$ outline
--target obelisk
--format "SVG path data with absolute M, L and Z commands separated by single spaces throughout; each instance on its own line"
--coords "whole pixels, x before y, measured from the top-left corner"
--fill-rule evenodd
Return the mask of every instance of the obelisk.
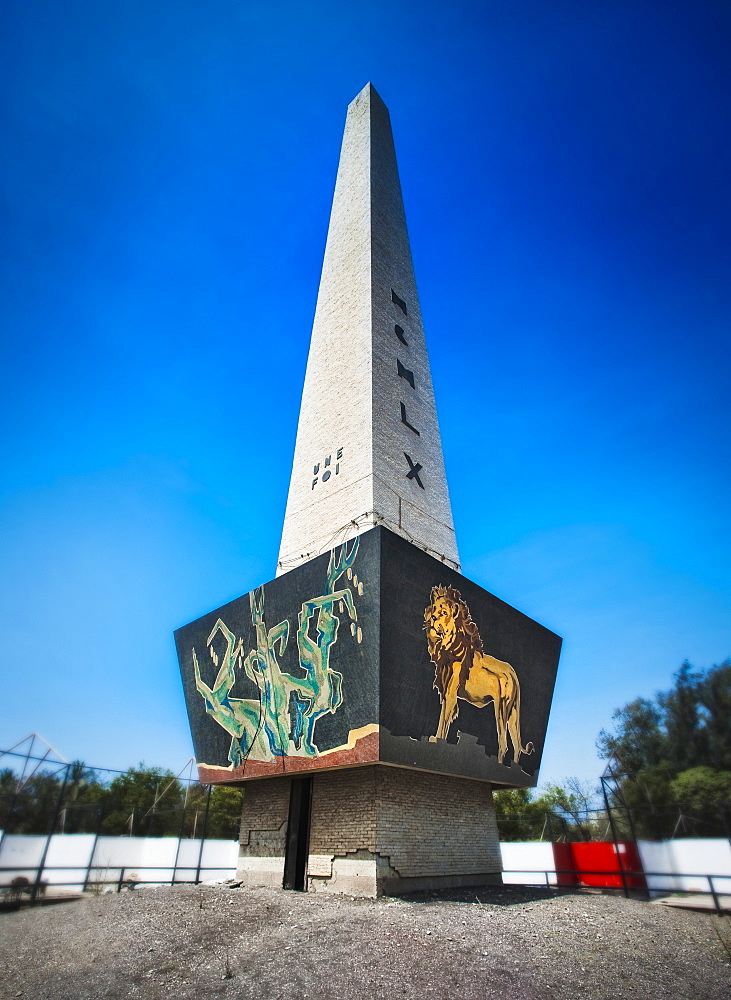
M 502 863 L 491 788 L 536 786 L 562 639 L 461 575 L 429 367 L 388 111 L 370 83 L 349 105 L 313 329 L 276 579 L 176 630 L 176 642 L 200 780 L 218 784 L 245 785 L 237 876 L 245 885 L 367 895 L 500 882 Z
M 460 568 L 428 357 L 406 223 L 389 114 L 385 104 L 369 82 L 348 108 L 307 366 L 277 572 L 277 576 L 379 523 L 452 567 Z

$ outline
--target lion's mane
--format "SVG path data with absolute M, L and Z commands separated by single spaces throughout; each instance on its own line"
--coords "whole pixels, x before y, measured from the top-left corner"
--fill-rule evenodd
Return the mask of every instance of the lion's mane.
M 431 589 L 431 602 L 425 611 L 425 623 L 424 627 L 427 631 L 427 642 L 430 659 L 435 665 L 434 687 L 444 700 L 454 661 L 460 660 L 461 665 L 460 687 L 465 681 L 473 664 L 474 653 L 483 653 L 483 646 L 477 625 L 472 619 L 469 609 L 459 591 L 452 587 L 436 586 Z M 451 646 L 445 646 L 441 639 L 434 640 L 429 631 L 430 615 L 438 598 L 446 600 L 451 608 L 454 619 L 456 636 Z

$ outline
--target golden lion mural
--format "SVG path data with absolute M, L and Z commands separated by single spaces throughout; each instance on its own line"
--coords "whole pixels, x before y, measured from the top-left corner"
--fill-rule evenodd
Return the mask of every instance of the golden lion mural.
M 429 656 L 435 667 L 434 688 L 438 691 L 441 703 L 441 713 L 436 736 L 445 739 L 459 711 L 458 698 L 466 701 L 478 708 L 483 708 L 491 702 L 494 706 L 498 741 L 498 760 L 502 763 L 508 751 L 508 733 L 513 747 L 513 759 L 517 763 L 521 754 L 531 754 L 534 750 L 533 742 L 522 746 L 520 731 L 520 687 L 518 677 L 510 664 L 485 653 L 479 631 L 460 592 L 451 587 L 438 586 L 431 589 L 431 602 L 424 614 Z

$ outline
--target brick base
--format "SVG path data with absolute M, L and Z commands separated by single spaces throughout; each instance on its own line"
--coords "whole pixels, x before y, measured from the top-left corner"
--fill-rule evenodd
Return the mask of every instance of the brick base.
M 372 896 L 427 889 L 501 883 L 501 857 L 491 789 L 488 783 L 380 765 L 366 767 L 320 773 L 314 775 L 307 882 L 309 890 Z M 290 780 L 286 778 L 251 782 L 246 788 L 241 828 L 241 846 L 238 876 L 247 885 L 282 885 Z

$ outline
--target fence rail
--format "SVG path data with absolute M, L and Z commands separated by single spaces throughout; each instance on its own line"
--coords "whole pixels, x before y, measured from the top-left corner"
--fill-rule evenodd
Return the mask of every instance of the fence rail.
M 668 892 L 646 886 L 646 878 L 681 879 L 702 879 L 707 883 L 707 888 L 684 888 L 683 895 L 710 896 L 718 915 L 731 911 L 731 892 L 724 893 L 715 881 L 731 882 L 729 875 L 629 870 L 617 871 L 557 868 L 553 869 L 503 869 L 502 875 L 520 875 L 522 880 L 503 883 L 504 888 L 545 887 L 558 892 L 571 892 L 597 888 L 580 884 L 581 876 L 613 876 L 622 879 L 621 891 L 627 898 L 641 894 L 646 898 L 663 896 Z M 234 871 L 221 866 L 205 865 L 111 865 L 94 864 L 85 867 L 85 877 L 64 881 L 53 880 L 53 888 L 67 888 L 80 886 L 83 892 L 114 886 L 118 894 L 124 888 L 133 888 L 142 885 L 200 884 L 202 872 Z M 0 879 L 7 873 L 27 872 L 35 875 L 34 879 L 21 885 L 10 883 L 0 884 L 0 892 L 17 900 L 26 893 L 32 903 L 44 897 L 47 885 L 41 878 L 45 871 L 81 871 L 79 865 L 17 866 L 0 866 Z M 159 872 L 171 870 L 171 877 L 139 878 L 139 872 Z M 178 874 L 185 872 L 195 873 L 194 878 L 179 878 Z M 569 876 L 573 881 L 560 882 L 560 876 Z M 630 885 L 632 879 L 641 884 Z M 97 879 L 92 879 L 92 873 L 97 873 Z M 603 886 L 605 890 L 613 887 Z
M 646 898 L 658 897 L 678 890 L 664 890 L 654 887 L 630 885 L 630 879 L 642 882 L 649 878 L 676 879 L 702 879 L 706 881 L 708 888 L 683 888 L 683 895 L 711 896 L 718 915 L 731 910 L 731 884 L 728 893 L 719 890 L 714 883 L 721 879 L 730 884 L 731 878 L 727 875 L 693 873 L 620 870 L 611 871 L 564 868 L 539 870 L 519 869 L 512 870 L 503 869 L 502 875 L 530 875 L 543 876 L 540 880 L 527 879 L 505 883 L 504 887 L 543 886 L 559 891 L 572 891 L 598 888 L 594 886 L 581 885 L 581 875 L 598 876 L 611 876 L 622 880 L 621 890 L 628 899 L 634 894 L 641 894 Z M 572 876 L 576 881 L 571 882 L 560 882 L 557 876 Z M 722 897 L 728 898 L 728 904 L 724 905 Z M 610 885 L 602 889 L 612 889 Z
M 20 892 L 35 897 L 45 895 L 46 889 L 77 887 L 77 891 L 96 890 L 100 883 L 130 882 L 164 884 L 175 884 L 179 882 L 200 882 L 203 877 L 228 878 L 235 873 L 238 855 L 238 841 L 233 839 L 100 837 L 88 834 L 14 835 L 5 836 L 0 847 L 0 889 L 9 890 L 20 885 Z M 141 876 L 133 880 L 129 874 L 134 872 Z
M 116 892 L 121 892 L 122 888 L 134 888 L 140 885 L 155 885 L 200 884 L 202 872 L 221 872 L 225 870 L 220 866 L 188 866 L 182 865 L 175 867 L 171 878 L 155 878 L 148 880 L 135 877 L 139 871 L 164 871 L 166 866 L 156 865 L 135 865 L 119 866 L 91 865 L 86 869 L 87 875 L 85 879 L 76 878 L 70 881 L 53 881 L 52 888 L 67 888 L 82 886 L 82 891 L 88 891 L 89 887 L 116 886 Z M 44 897 L 48 883 L 38 877 L 45 871 L 79 871 L 79 866 L 69 865 L 54 865 L 42 870 L 31 866 L 0 867 L 0 873 L 10 872 L 14 873 L 25 872 L 35 873 L 35 878 L 22 886 L 11 883 L 0 884 L 0 891 L 10 895 L 28 894 L 33 903 L 39 897 Z M 189 879 L 176 877 L 179 872 L 195 872 L 195 878 Z M 94 880 L 90 877 L 92 872 L 100 872 L 107 877 Z M 111 872 L 119 873 L 109 879 Z

